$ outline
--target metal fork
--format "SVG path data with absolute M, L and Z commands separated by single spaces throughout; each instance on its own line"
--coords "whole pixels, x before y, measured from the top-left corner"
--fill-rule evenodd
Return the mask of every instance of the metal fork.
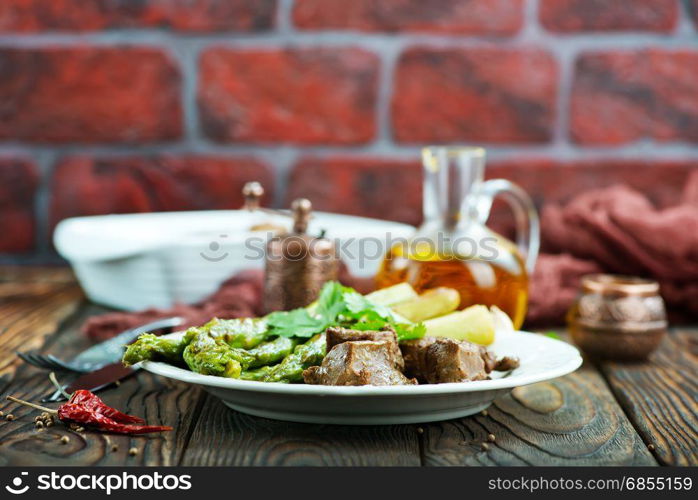
M 78 373 L 84 373 L 85 370 L 69 364 L 51 355 L 43 355 L 31 352 L 16 352 L 17 356 L 26 363 L 41 369 L 57 371 L 66 371 Z
M 64 361 L 52 355 L 45 355 L 29 352 L 17 352 L 18 357 L 25 362 L 38 368 L 56 371 L 68 371 L 76 373 L 84 373 L 96 370 L 108 364 L 117 362 L 123 354 L 123 347 L 136 339 L 140 334 L 160 329 L 181 326 L 185 320 L 181 317 L 170 317 L 154 321 L 125 331 L 112 338 L 88 348 L 70 361 Z

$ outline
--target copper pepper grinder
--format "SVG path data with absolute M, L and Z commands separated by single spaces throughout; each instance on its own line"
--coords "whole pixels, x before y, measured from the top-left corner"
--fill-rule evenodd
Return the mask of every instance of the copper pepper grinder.
M 259 182 L 253 181 L 245 184 L 242 191 L 244 202 L 243 209 L 251 211 L 258 210 L 260 209 L 260 203 L 264 193 L 264 188 Z
M 313 238 L 306 233 L 312 210 L 311 202 L 306 199 L 296 199 L 291 206 L 291 216 L 293 220 L 292 232 L 273 237 L 267 242 L 266 255 L 264 293 L 264 306 L 267 311 L 288 310 L 306 306 L 317 299 L 320 290 L 325 282 L 338 279 L 339 261 L 332 241 L 321 236 Z
M 265 191 L 259 182 L 248 182 L 243 188 L 244 210 L 264 212 L 270 214 L 291 217 L 293 221 L 293 228 L 291 232 L 273 222 L 256 225 L 251 229 L 270 231 L 276 234 L 267 242 L 265 261 L 264 306 L 267 311 L 286 310 L 307 306 L 316 299 L 322 286 L 328 281 L 337 279 L 339 270 L 339 261 L 332 241 L 321 236 L 315 237 L 307 235 L 307 227 L 312 214 L 312 203 L 306 199 L 298 199 L 293 202 L 290 210 L 267 209 L 259 205 Z
M 242 191 L 244 202 L 242 209 L 252 212 L 261 212 L 269 214 L 289 216 L 288 211 L 277 210 L 261 207 L 261 200 L 264 194 L 264 187 L 258 182 L 255 181 L 246 183 L 243 187 Z M 274 234 L 282 234 L 286 232 L 286 227 L 270 220 L 259 222 L 250 227 L 250 231 L 261 231 L 270 232 Z

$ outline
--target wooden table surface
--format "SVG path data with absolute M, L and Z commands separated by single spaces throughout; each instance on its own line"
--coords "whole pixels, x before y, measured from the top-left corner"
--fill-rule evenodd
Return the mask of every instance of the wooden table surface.
M 14 351 L 32 349 L 69 357 L 91 344 L 79 330 L 86 317 L 107 311 L 86 301 L 66 268 L 0 268 L 0 411 L 15 414 L 15 421 L 0 420 L 0 465 L 345 465 L 356 466 L 507 465 L 698 465 L 698 437 L 697 328 L 674 328 L 649 362 L 638 364 L 604 363 L 596 367 L 587 361 L 575 374 L 517 389 L 496 401 L 487 411 L 472 417 L 431 424 L 384 426 L 331 426 L 287 423 L 236 413 L 200 389 L 143 372 L 99 394 L 109 405 L 145 417 L 149 423 L 173 426 L 175 431 L 152 436 L 130 437 L 87 432 L 76 433 L 60 425 L 37 432 L 32 419 L 39 413 L 4 400 L 7 394 L 35 402 L 52 390 L 46 372 L 21 364 Z M 483 448 L 489 434 L 496 440 Z M 137 448 L 138 455 L 128 455 L 129 448 Z M 60 440 L 65 434 L 71 439 L 65 445 Z

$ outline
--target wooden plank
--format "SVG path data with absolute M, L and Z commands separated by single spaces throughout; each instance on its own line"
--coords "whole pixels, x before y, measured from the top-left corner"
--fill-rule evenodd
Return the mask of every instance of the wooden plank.
M 16 285 L 31 283 L 49 283 L 70 284 L 75 282 L 75 277 L 72 271 L 69 267 L 61 266 L 18 266 L 2 265 L 0 268 L 0 283 L 8 283 Z
M 173 465 L 420 465 L 504 464 L 565 465 L 657 464 L 597 371 L 587 365 L 576 373 L 560 379 L 515 390 L 513 394 L 500 398 L 485 415 L 421 426 L 358 427 L 293 424 L 247 416 L 225 408 L 217 399 L 189 386 L 142 373 L 101 394 L 108 404 L 145 417 L 149 422 L 175 426 L 175 432 L 134 438 L 94 433 L 77 434 L 59 425 L 43 431 L 35 431 L 32 420 L 37 413 L 11 404 L 3 399 L 8 392 L 34 402 L 51 390 L 45 373 L 16 363 L 13 350 L 38 347 L 47 335 L 77 309 L 81 296 L 65 271 L 0 269 L 0 285 L 11 291 L 0 299 L 0 363 L 6 362 L 0 410 L 16 414 L 16 422 L 0 421 L 0 465 Z M 664 346 L 653 361 L 662 375 L 654 375 L 649 367 L 604 365 L 604 371 L 629 416 L 647 442 L 655 444 L 660 462 L 674 464 L 695 463 L 695 413 L 696 386 L 687 374 L 695 373 L 695 337 L 678 336 L 674 346 Z M 44 349 L 66 357 L 83 349 L 90 343 L 78 330 L 85 318 L 104 309 L 89 305 L 45 344 Z M 19 294 L 13 291 L 16 281 L 29 284 Z M 482 449 L 489 433 L 495 434 L 495 442 Z M 666 399 L 671 401 L 671 415 L 667 418 Z M 69 444 L 60 444 L 63 434 L 70 436 Z M 130 447 L 138 448 L 137 456 L 127 455 Z M 672 389 L 665 388 L 669 379 Z
M 604 362 L 600 366 L 621 405 L 646 443 L 654 447 L 654 453 L 662 465 L 698 466 L 698 381 L 695 376 L 698 372 L 698 328 L 673 330 L 664 340 L 659 348 L 646 363 L 630 363 Z
M 41 347 L 47 336 L 58 330 L 59 326 L 77 310 L 85 299 L 69 269 L 61 268 L 45 268 L 45 275 L 32 268 L 19 268 L 1 267 L 0 272 L 0 284 L 3 294 L 0 298 L 0 389 L 7 383 L 20 361 L 14 354 L 16 350 L 29 350 Z
M 208 396 L 183 458 L 182 465 L 233 466 L 420 466 L 418 435 L 415 426 L 340 426 L 299 424 L 249 416 L 229 409 L 213 396 Z
M 598 372 L 586 364 L 575 373 L 558 379 L 516 389 L 506 396 L 498 398 L 484 414 L 447 422 L 424 425 L 424 463 L 431 466 L 440 465 L 649 465 L 657 464 L 626 417 Z M 488 434 L 494 434 L 495 442 L 488 442 Z
M 124 381 L 119 387 L 105 390 L 99 393 L 106 403 L 126 412 L 144 417 L 149 423 L 173 426 L 175 431 L 165 433 L 134 437 L 102 434 L 97 432 L 76 433 L 59 424 L 49 429 L 38 431 L 33 427 L 33 419 L 39 412 L 5 401 L 5 394 L 12 394 L 22 399 L 37 402 L 53 389 L 47 378 L 47 373 L 22 364 L 17 370 L 8 387 L 3 391 L 0 409 L 6 413 L 11 412 L 18 418 L 14 421 L 0 420 L 0 465 L 172 465 L 178 463 L 189 437 L 196 415 L 201 395 L 198 389 L 143 372 Z M 86 317 L 105 310 L 96 306 L 88 306 L 62 330 L 55 339 L 51 339 L 50 348 L 43 350 L 62 356 L 68 357 L 89 346 L 89 340 L 78 330 Z M 135 448 L 139 451 L 135 457 L 128 454 L 129 448 Z M 69 444 L 61 444 L 61 436 L 69 436 Z M 113 444 L 118 447 L 118 451 L 112 451 Z M 68 378 L 62 374 L 61 380 Z

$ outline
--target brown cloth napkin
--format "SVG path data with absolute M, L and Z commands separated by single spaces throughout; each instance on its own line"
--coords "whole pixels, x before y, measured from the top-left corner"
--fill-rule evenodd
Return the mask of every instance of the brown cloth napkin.
M 579 293 L 580 280 L 583 275 L 601 272 L 601 268 L 593 261 L 575 258 L 568 254 L 553 255 L 549 254 L 540 254 L 534 272 L 530 278 L 528 311 L 525 322 L 526 326 L 537 325 L 543 325 L 547 326 L 563 324 L 566 313 Z
M 565 252 L 575 258 L 596 262 L 604 272 L 633 275 L 656 279 L 661 284 L 661 292 L 669 308 L 684 315 L 685 319 L 698 319 L 698 172 L 693 172 L 689 178 L 681 198 L 675 206 L 659 210 L 654 207 L 644 195 L 625 186 L 617 185 L 580 194 L 564 207 L 553 205 L 545 206 L 542 213 L 542 231 L 543 247 L 547 252 L 558 253 Z M 535 284 L 535 276 L 531 294 L 536 295 L 541 283 Z M 546 265 L 542 258 L 540 266 L 544 269 Z
M 261 309 L 262 301 L 263 271 L 251 270 L 241 272 L 224 282 L 215 293 L 198 304 L 190 305 L 178 304 L 169 309 L 159 309 L 153 308 L 137 312 L 115 312 L 89 318 L 83 325 L 82 330 L 91 338 L 95 340 L 104 340 L 126 330 L 149 322 L 157 319 L 172 316 L 180 316 L 186 319 L 182 329 L 203 324 L 215 317 L 224 319 L 259 316 L 264 313 Z

